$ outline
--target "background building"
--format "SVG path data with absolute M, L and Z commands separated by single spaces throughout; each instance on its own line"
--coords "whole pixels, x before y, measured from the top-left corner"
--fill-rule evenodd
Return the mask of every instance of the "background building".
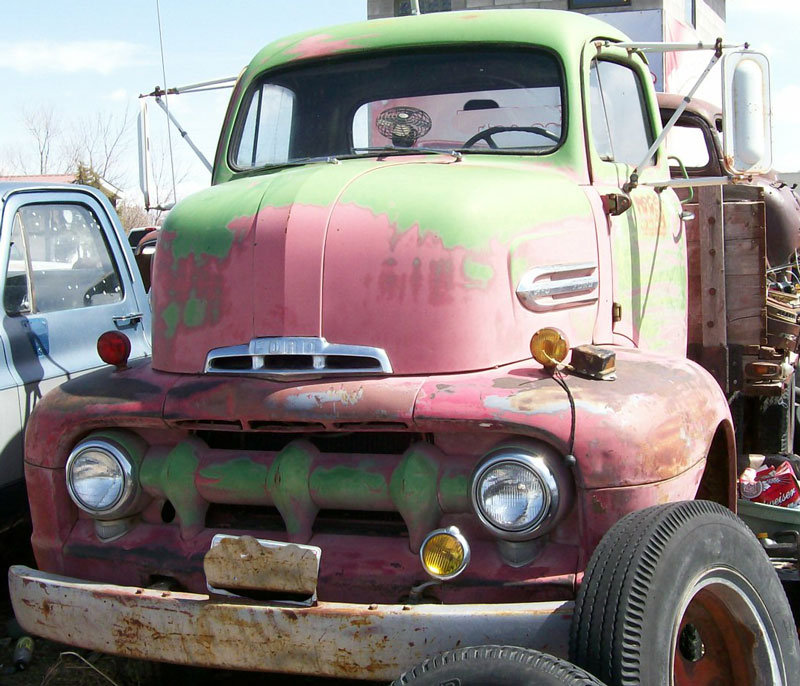
M 716 38 L 725 35 L 725 0 L 419 0 L 422 13 L 445 11 L 536 8 L 570 10 L 593 15 L 614 25 L 637 41 L 696 42 L 700 41 L 713 43 Z M 711 56 L 709 52 L 653 54 L 648 56 L 656 88 L 663 91 L 684 92 L 693 85 L 696 78 Z M 411 0 L 368 0 L 368 18 L 373 19 L 411 14 Z M 697 96 L 719 102 L 719 79 L 709 78 Z

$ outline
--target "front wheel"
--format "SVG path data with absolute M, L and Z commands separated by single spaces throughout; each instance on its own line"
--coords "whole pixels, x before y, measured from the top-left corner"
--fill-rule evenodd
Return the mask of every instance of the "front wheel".
M 447 651 L 431 658 L 403 674 L 392 686 L 603 686 L 598 680 L 577 667 L 555 657 L 533 650 L 508 646 L 496 646 L 486 645 Z
M 576 602 L 570 638 L 570 659 L 612 686 L 716 686 L 791 686 L 800 675 L 800 652 L 795 625 L 782 586 L 758 540 L 734 514 L 714 502 L 694 501 L 652 507 L 625 516 L 605 535 L 589 563 Z

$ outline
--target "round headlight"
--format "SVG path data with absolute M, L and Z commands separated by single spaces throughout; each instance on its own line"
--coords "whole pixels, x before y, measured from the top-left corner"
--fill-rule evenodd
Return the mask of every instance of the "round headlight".
M 68 459 L 66 467 L 67 484 L 70 495 L 78 507 L 95 516 L 112 515 L 128 504 L 134 494 L 131 463 L 119 448 L 103 441 L 95 440 L 79 444 L 72 452 Z
M 528 538 L 544 525 L 558 510 L 560 496 L 558 483 L 545 457 L 529 454 L 519 449 L 509 448 L 499 450 L 487 458 L 478 468 L 473 479 L 472 490 L 473 505 L 479 517 L 487 527 L 500 537 L 510 540 L 519 540 Z

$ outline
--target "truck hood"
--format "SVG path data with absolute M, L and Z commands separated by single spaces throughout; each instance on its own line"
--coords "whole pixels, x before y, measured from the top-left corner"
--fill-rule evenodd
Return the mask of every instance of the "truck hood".
M 597 310 L 597 293 L 575 299 L 543 298 L 532 311 L 523 306 L 514 291 L 523 275 L 538 267 L 595 265 L 584 273 L 597 273 L 597 241 L 591 205 L 583 189 L 559 169 L 522 161 L 474 156 L 418 155 L 312 164 L 225 183 L 186 199 L 170 213 L 159 242 L 154 271 L 154 367 L 164 371 L 196 373 L 205 371 L 209 353 L 265 350 L 263 339 L 324 340 L 336 346 L 363 346 L 384 352 L 390 370 L 397 374 L 447 373 L 489 368 L 529 357 L 528 343 L 534 331 L 545 325 L 564 329 L 573 345 L 590 341 Z

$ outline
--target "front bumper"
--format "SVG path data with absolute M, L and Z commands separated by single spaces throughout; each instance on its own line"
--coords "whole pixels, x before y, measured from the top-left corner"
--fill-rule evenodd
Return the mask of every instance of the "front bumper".
M 360 605 L 341 603 L 318 603 L 312 607 L 282 606 L 243 599 L 222 599 L 208 595 L 101 584 L 45 573 L 21 565 L 9 568 L 9 588 L 16 619 L 27 632 L 59 642 L 121 656 L 208 667 L 292 673 L 389 682 L 415 664 L 443 650 L 471 645 L 504 644 L 534 648 L 566 658 L 573 602 L 544 602 L 495 605 Z

